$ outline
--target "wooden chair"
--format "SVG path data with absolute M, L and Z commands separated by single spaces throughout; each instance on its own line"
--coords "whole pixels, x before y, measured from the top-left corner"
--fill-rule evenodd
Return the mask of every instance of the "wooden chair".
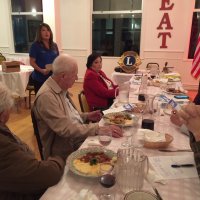
M 36 140 L 37 140 L 38 147 L 40 154 L 41 160 L 44 160 L 43 152 L 43 148 L 41 140 L 39 133 L 38 125 L 37 124 L 37 120 L 33 111 L 32 109 L 31 111 L 31 115 L 33 127 L 35 136 L 36 136 Z
M 80 106 L 82 112 L 90 112 L 89 105 L 88 105 L 83 89 L 78 95 L 79 102 Z
M 146 67 L 146 69 L 151 70 L 151 68 L 157 68 L 159 71 L 159 64 L 157 63 L 148 63 Z
M 34 95 L 35 97 L 35 91 L 32 77 L 30 74 L 28 83 L 26 89 L 27 90 L 28 90 L 29 105 L 29 109 L 31 109 L 31 96 L 33 96 Z
M 6 60 L 6 59 L 0 52 L 0 66 L 4 60 L 5 62 Z
M 159 64 L 157 63 L 148 63 L 146 67 L 146 69 L 150 71 L 150 75 L 153 77 L 157 77 L 155 76 L 159 75 Z

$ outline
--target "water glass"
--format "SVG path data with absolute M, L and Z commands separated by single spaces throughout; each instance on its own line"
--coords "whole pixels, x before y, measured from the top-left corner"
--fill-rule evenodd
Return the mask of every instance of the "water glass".
M 123 136 L 125 140 L 122 142 L 122 146 L 127 147 L 131 147 L 132 145 L 132 138 L 133 140 L 132 134 L 133 136 L 132 128 L 127 127 L 123 127 L 123 131 L 122 129 L 123 133 Z
M 112 131 L 107 129 L 103 130 L 105 129 L 99 129 L 98 136 L 99 143 L 105 147 L 109 145 L 111 143 L 112 139 Z

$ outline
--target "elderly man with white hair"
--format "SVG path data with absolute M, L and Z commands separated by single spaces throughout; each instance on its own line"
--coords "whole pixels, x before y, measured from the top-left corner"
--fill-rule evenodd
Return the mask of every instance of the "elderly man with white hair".
M 49 157 L 47 161 L 38 161 L 35 157 L 33 153 L 26 144 L 21 141 L 17 136 L 12 133 L 6 125 L 7 120 L 8 121 L 11 108 L 13 104 L 13 100 L 9 91 L 5 86 L 0 83 L 0 199 L 3 200 L 8 200 L 6 199 L 15 200 L 21 199 L 26 200 L 33 200 L 38 199 L 44 192 L 47 188 L 56 184 L 60 179 L 63 173 L 65 164 L 64 160 L 60 157 Z
M 58 155 L 63 157 L 67 157 L 70 153 L 77 149 L 87 136 L 93 136 L 98 134 L 99 130 L 103 128 L 111 130 L 114 137 L 122 137 L 122 130 L 117 126 L 112 125 L 104 127 L 99 127 L 98 123 L 85 123 L 91 121 L 96 122 L 100 120 L 101 116 L 101 111 L 95 111 L 87 113 L 79 113 L 76 109 L 69 95 L 68 89 L 72 87 L 74 83 L 77 79 L 78 69 L 77 63 L 74 58 L 66 54 L 62 54 L 55 59 L 53 63 L 53 73 L 52 77 L 49 77 L 40 89 L 36 97 L 33 108 L 33 111 L 37 120 L 38 127 L 43 147 L 43 153 L 46 160 L 49 156 Z

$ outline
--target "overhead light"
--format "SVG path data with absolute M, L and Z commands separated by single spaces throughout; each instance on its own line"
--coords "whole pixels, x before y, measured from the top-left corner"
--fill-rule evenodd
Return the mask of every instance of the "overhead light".
M 132 15 L 133 19 L 135 16 L 133 13 Z
M 32 12 L 31 10 L 33 16 L 34 16 L 38 15 L 35 13 L 37 13 L 35 8 L 32 8 Z

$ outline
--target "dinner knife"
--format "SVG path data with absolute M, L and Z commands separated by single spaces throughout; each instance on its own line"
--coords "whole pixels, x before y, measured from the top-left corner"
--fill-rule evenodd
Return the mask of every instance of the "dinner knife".
M 159 149 L 159 151 L 164 152 L 192 152 L 192 150 L 190 149 L 173 149 L 175 150 L 171 149 Z

